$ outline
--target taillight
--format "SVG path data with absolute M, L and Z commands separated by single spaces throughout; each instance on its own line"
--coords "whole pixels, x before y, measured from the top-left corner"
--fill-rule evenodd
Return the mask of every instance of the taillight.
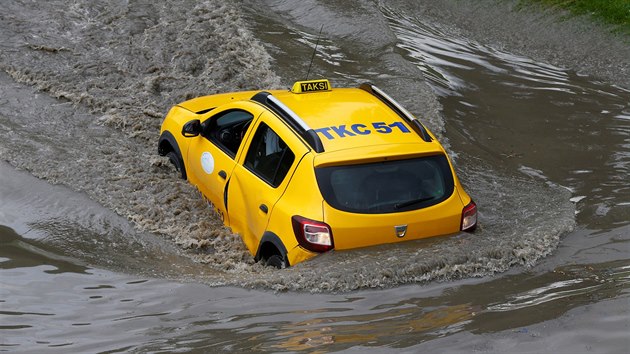
M 292 219 L 293 230 L 298 241 L 301 246 L 306 249 L 315 252 L 325 252 L 334 248 L 332 231 L 330 226 L 325 223 L 308 219 L 300 216 L 293 216 Z
M 477 225 L 477 207 L 474 201 L 471 200 L 469 204 L 463 208 L 462 212 L 461 231 L 474 231 Z

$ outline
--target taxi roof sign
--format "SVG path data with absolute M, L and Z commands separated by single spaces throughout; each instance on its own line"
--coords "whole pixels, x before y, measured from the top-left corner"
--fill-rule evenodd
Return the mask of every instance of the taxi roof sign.
M 299 81 L 295 82 L 290 92 L 297 93 L 317 92 L 326 91 L 330 91 L 332 88 L 328 79 L 319 79 L 317 80 Z

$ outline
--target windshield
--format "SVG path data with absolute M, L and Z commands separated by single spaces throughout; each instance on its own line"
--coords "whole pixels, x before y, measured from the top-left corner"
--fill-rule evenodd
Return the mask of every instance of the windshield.
M 344 211 L 359 213 L 389 213 L 414 210 L 437 204 L 446 199 L 453 193 L 454 187 L 453 177 L 446 157 L 442 154 L 431 156 L 402 160 L 355 165 L 325 167 L 316 169 L 317 180 L 324 199 L 334 208 Z

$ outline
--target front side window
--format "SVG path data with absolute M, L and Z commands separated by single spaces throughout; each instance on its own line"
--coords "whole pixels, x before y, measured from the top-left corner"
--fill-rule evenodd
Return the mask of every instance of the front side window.
M 231 110 L 212 117 L 205 121 L 202 125 L 203 136 L 208 139 L 233 158 L 235 157 L 247 129 L 253 119 L 253 115 L 248 112 L 240 110 Z
M 284 179 L 295 159 L 295 155 L 278 135 L 264 123 L 261 123 L 258 128 L 253 138 L 245 159 L 245 167 L 260 177 L 265 181 L 276 188 Z
M 449 197 L 454 192 L 454 181 L 448 161 L 444 155 L 429 156 L 411 159 L 364 164 L 326 167 L 316 169 L 317 180 L 324 199 L 333 207 L 339 210 L 351 212 L 372 214 L 381 213 L 392 213 L 419 209 L 440 203 Z

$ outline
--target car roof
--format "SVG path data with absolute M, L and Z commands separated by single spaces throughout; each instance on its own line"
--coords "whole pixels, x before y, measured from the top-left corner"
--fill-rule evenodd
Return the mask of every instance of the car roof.
M 327 80 L 312 80 L 297 82 L 291 90 L 244 91 L 210 95 L 196 98 L 180 103 L 179 106 L 198 114 L 210 114 L 214 108 L 230 102 L 247 101 L 257 101 L 273 112 L 290 125 L 311 147 L 317 155 L 329 155 L 328 157 L 320 156 L 319 161 L 343 160 L 354 154 L 356 160 L 367 158 L 366 154 L 373 156 L 383 149 L 367 149 L 367 147 L 381 147 L 389 152 L 385 155 L 393 157 L 397 148 L 403 156 L 412 151 L 416 154 L 431 154 L 444 151 L 435 138 L 424 126 L 420 125 L 425 133 L 423 138 L 418 132 L 418 127 L 412 128 L 410 122 L 403 118 L 405 108 L 400 108 L 397 113 L 393 108 L 391 98 L 374 86 L 369 84 L 363 85 L 359 88 L 333 88 Z M 303 91 L 295 88 L 313 82 L 326 84 L 325 90 Z M 292 111 L 288 118 L 285 108 L 278 110 L 277 104 L 270 104 L 267 98 L 271 96 Z M 305 132 L 310 129 L 316 140 L 321 140 L 321 145 Z M 409 119 L 416 119 L 409 113 Z M 405 143 L 412 145 L 404 147 Z
M 414 144 L 415 148 L 423 152 L 442 151 L 441 147 L 437 141 L 425 142 L 403 118 L 374 95 L 360 88 L 333 88 L 327 91 L 298 93 L 290 91 L 278 90 L 269 90 L 271 94 L 299 116 L 308 126 L 317 132 L 323 144 L 325 153 L 349 149 L 357 149 L 382 145 Z

